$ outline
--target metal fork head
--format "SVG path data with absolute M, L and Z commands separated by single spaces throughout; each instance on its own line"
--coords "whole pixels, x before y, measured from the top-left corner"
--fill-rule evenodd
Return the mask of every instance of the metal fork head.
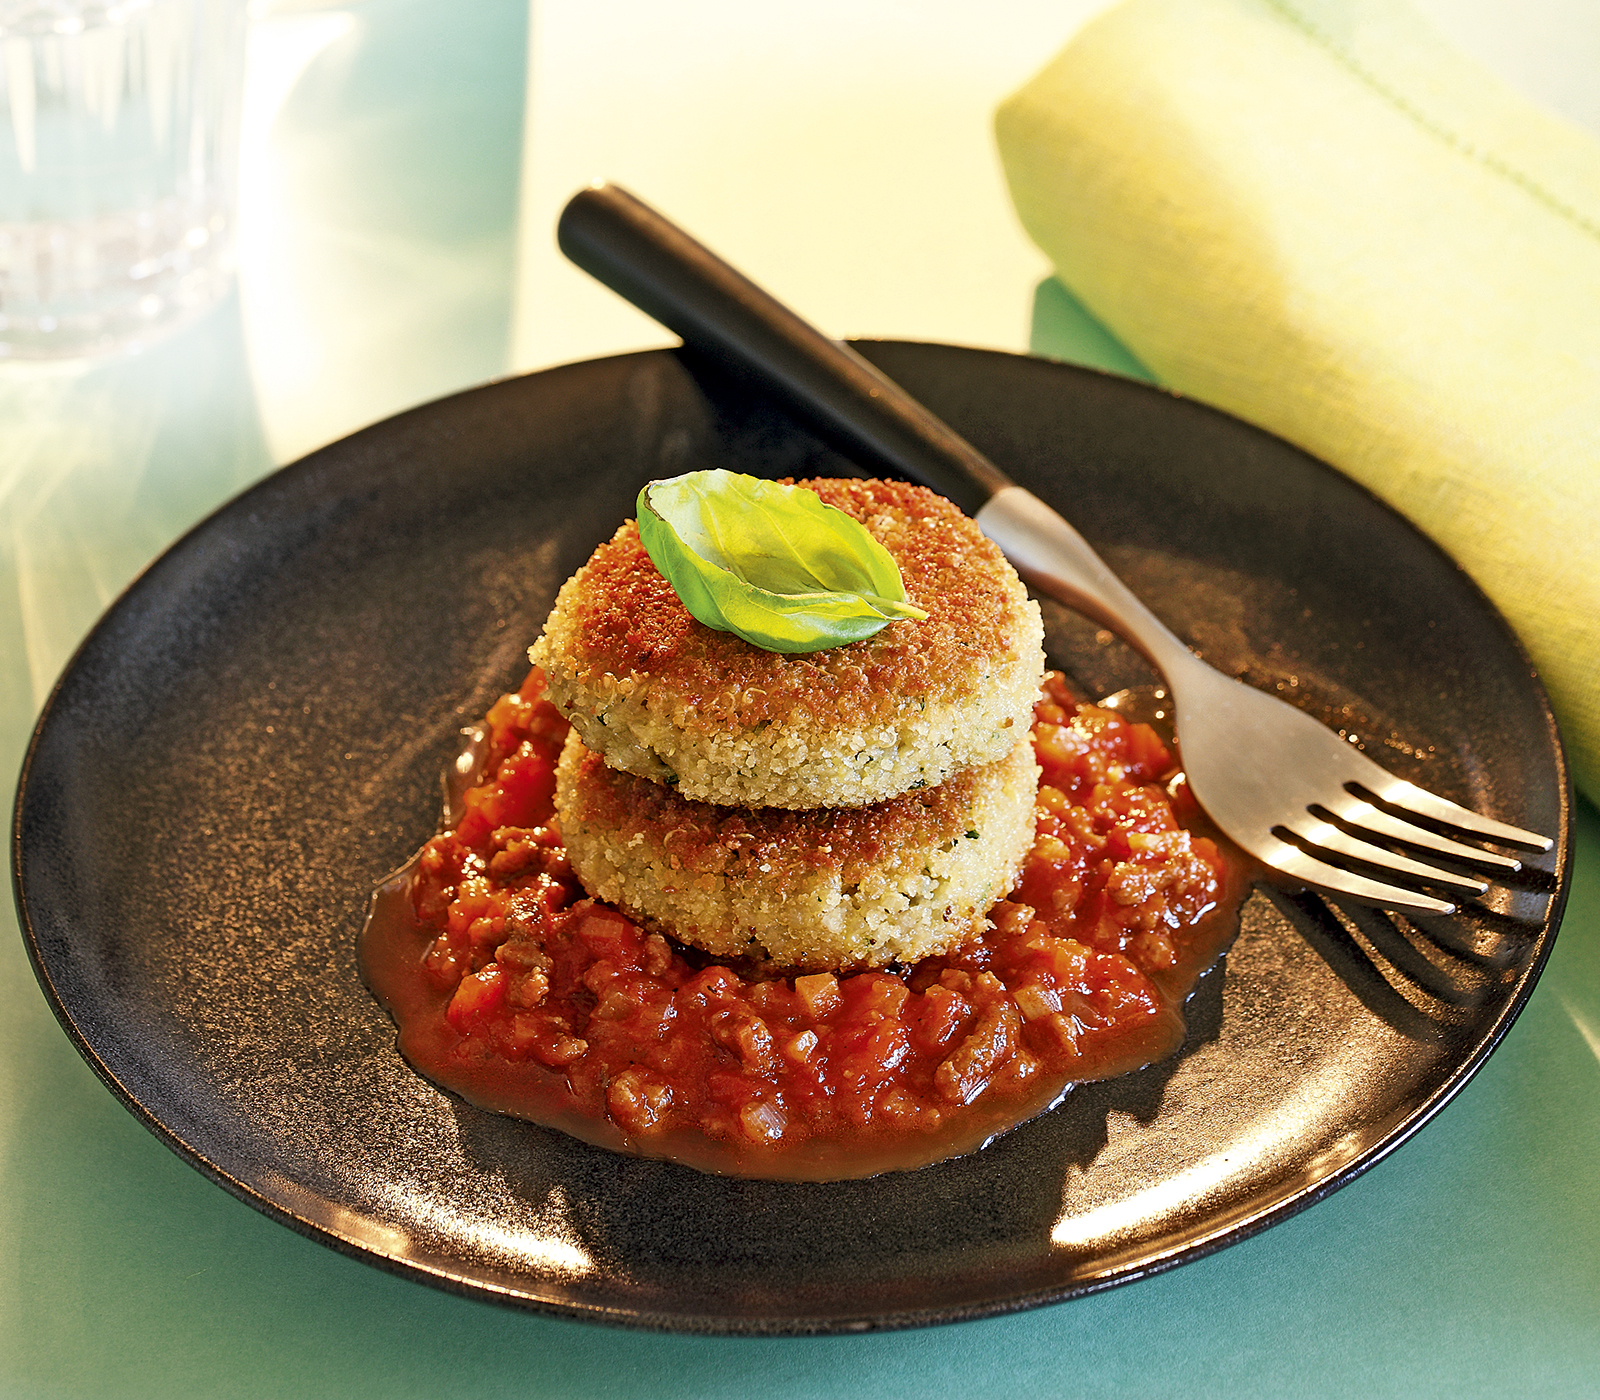
M 1217 671 L 1183 644 L 1054 510 L 1019 486 L 1000 489 L 977 514 L 977 523 L 1004 551 L 1029 583 L 1124 636 L 1163 674 L 1176 706 L 1178 743 L 1191 791 L 1221 831 L 1256 858 L 1306 885 L 1411 914 L 1454 913 L 1454 903 L 1413 886 L 1413 882 L 1462 894 L 1484 893 L 1487 882 L 1454 868 L 1461 853 L 1420 837 L 1436 822 L 1479 839 L 1540 850 L 1552 845 L 1542 836 L 1484 818 L 1390 775 L 1325 726 L 1275 696 L 1251 688 Z M 1482 851 L 1470 863 L 1502 871 L 1514 868 Z M 1348 800 L 1363 791 L 1377 800 L 1366 807 Z
M 1482 895 L 1489 882 L 1464 866 L 1504 874 L 1520 868 L 1516 858 L 1437 833 L 1438 825 L 1473 838 L 1538 852 L 1551 847 L 1548 838 L 1482 816 L 1389 773 L 1325 725 L 1279 698 L 1235 681 L 1194 657 L 1194 666 L 1169 667 L 1167 678 L 1176 708 L 1178 742 L 1190 790 L 1220 829 L 1246 851 L 1297 882 L 1404 913 L 1435 914 L 1454 912 L 1450 896 Z

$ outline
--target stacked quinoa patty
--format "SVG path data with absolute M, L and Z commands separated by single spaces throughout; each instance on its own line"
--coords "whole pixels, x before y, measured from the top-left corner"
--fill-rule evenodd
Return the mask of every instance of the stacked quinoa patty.
M 565 584 L 530 658 L 545 670 L 549 695 L 574 724 L 558 770 L 557 815 L 571 864 L 587 890 L 655 929 L 719 957 L 751 958 L 787 968 L 843 970 L 906 962 L 949 951 L 984 927 L 988 909 L 1010 889 L 1032 837 L 1037 773 L 1028 731 L 1044 668 L 1040 614 L 1002 553 L 955 506 L 924 488 L 890 481 L 818 480 L 800 483 L 862 524 L 897 561 L 909 601 L 928 612 L 926 620 L 895 622 L 863 641 L 802 655 L 772 653 L 694 620 L 650 559 L 631 520 Z

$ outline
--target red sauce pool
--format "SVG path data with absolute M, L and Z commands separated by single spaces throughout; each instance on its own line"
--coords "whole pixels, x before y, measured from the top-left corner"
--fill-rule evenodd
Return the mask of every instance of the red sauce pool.
M 1072 699 L 1059 673 L 1046 678 L 1032 734 L 1042 768 L 1035 840 L 1012 898 L 994 906 L 990 933 L 954 954 L 884 971 L 786 976 L 711 961 L 637 925 L 613 907 L 587 898 L 571 874 L 553 821 L 554 766 L 567 730 L 537 671 L 490 710 L 475 751 L 477 780 L 448 805 L 454 829 L 431 839 L 411 864 L 379 890 L 358 950 L 363 977 L 399 1025 L 399 1050 L 422 1075 L 485 1108 L 533 1120 L 613 1150 L 679 1161 L 710 1173 L 825 1181 L 914 1168 L 978 1149 L 997 1134 L 1048 1109 L 1075 1083 L 1117 1076 L 1170 1055 L 1183 1040 L 1182 1000 L 1235 936 L 1240 875 L 1205 835 L 1168 750 L 1150 728 Z

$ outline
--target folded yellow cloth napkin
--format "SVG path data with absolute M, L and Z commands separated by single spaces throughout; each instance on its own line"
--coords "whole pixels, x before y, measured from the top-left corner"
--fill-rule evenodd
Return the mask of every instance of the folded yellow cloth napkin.
M 1600 142 L 1529 103 L 1449 45 L 1397 0 L 1129 0 L 1092 23 L 996 116 L 1001 156 L 1021 221 L 1074 293 L 1165 384 L 1270 429 L 1358 479 L 1432 535 L 1471 573 L 1519 631 L 1552 697 L 1580 786 L 1600 801 Z

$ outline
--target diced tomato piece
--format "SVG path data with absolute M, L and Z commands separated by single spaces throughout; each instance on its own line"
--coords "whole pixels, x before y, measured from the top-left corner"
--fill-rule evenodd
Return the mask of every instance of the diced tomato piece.
M 480 1025 L 504 1003 L 507 979 L 504 970 L 497 964 L 492 963 L 478 972 L 463 978 L 458 986 L 446 1012 L 450 1024 L 459 1031 L 468 1032 Z
M 577 936 L 596 959 L 603 959 L 620 968 L 632 969 L 641 967 L 645 950 L 645 936 L 636 924 L 616 910 L 603 904 L 591 903 L 584 910 L 576 925 Z
M 494 780 L 469 790 L 463 801 L 463 815 L 456 828 L 456 836 L 468 846 L 482 846 L 493 831 L 502 827 L 536 827 L 548 823 L 552 819 L 556 769 L 550 759 L 531 745 L 525 744 L 501 764 Z

